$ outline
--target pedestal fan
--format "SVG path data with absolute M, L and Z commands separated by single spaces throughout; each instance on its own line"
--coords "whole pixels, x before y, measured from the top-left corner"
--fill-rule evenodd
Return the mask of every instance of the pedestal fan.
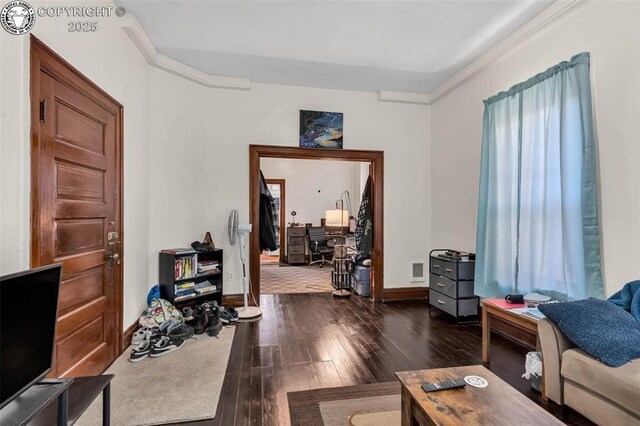
M 256 318 L 261 316 L 262 312 L 258 306 L 249 306 L 248 293 L 249 295 L 249 280 L 247 272 L 247 266 L 246 241 L 245 236 L 249 234 L 252 230 L 252 224 L 239 224 L 238 215 L 238 211 L 234 209 L 230 211 L 228 226 L 228 234 L 231 245 L 235 245 L 237 241 L 239 242 L 240 258 L 241 258 L 243 275 L 242 279 L 243 283 L 243 295 L 244 307 L 237 310 L 239 318 L 244 320 Z

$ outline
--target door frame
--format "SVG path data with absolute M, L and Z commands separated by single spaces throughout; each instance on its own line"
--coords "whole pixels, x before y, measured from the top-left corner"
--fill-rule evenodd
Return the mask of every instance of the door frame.
M 276 184 L 280 186 L 280 203 L 279 232 L 279 261 L 281 264 L 285 263 L 285 213 L 286 197 L 285 193 L 286 189 L 286 183 L 285 179 L 265 179 L 267 184 Z
M 36 97 L 40 90 L 40 71 L 43 71 L 62 83 L 90 98 L 104 108 L 115 113 L 116 141 L 116 160 L 119 171 L 116 175 L 118 182 L 115 192 L 120 202 L 114 204 L 117 208 L 116 215 L 116 230 L 120 237 L 120 253 L 124 254 L 124 234 L 123 229 L 124 191 L 123 132 L 123 106 L 116 100 L 35 36 L 30 34 L 30 109 L 31 113 L 30 126 L 30 142 L 31 154 L 30 169 L 31 183 L 30 206 L 30 268 L 40 267 L 40 245 L 39 236 L 41 215 L 48 213 L 42 211 L 39 197 L 41 149 L 39 128 L 40 110 L 40 100 Z M 125 261 L 122 255 L 120 267 L 115 269 L 114 279 L 114 297 L 116 324 L 116 358 L 124 351 L 123 344 L 124 335 L 123 326 L 123 273 Z M 92 94 L 91 90 L 98 92 L 100 96 L 96 97 Z M 116 105 L 116 111 L 109 103 Z
M 249 218 L 254 227 L 250 235 L 250 245 L 249 268 L 251 279 L 251 291 L 255 300 L 260 301 L 260 251 L 255 248 L 260 246 L 260 158 L 276 158 L 339 161 L 362 162 L 370 163 L 370 174 L 373 188 L 371 201 L 374 221 L 374 235 L 371 256 L 371 301 L 383 301 L 384 293 L 384 244 L 383 226 L 384 222 L 384 189 L 383 185 L 384 169 L 384 152 L 371 150 L 328 149 L 306 148 L 286 146 L 266 145 L 253 145 L 249 146 Z

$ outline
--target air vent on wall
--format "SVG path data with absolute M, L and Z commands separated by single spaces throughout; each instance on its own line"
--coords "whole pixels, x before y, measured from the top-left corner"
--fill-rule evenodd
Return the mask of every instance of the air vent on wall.
M 413 282 L 424 282 L 425 280 L 424 267 L 424 262 L 411 262 L 410 265 L 410 277 L 411 277 L 410 281 Z

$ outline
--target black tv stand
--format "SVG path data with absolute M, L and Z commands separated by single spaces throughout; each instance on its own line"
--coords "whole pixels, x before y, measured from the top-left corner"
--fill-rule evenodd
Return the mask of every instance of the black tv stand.
M 0 425 L 5 426 L 24 425 L 35 426 L 48 425 L 66 426 L 74 424 L 99 395 L 103 393 L 103 425 L 110 425 L 110 382 L 114 375 L 105 375 L 67 379 L 46 379 L 34 385 L 0 411 Z M 58 398 L 58 403 L 54 405 L 53 400 Z M 39 403 L 35 398 L 41 398 Z M 45 393 L 48 397 L 44 398 Z
M 33 385 L 0 410 L 0 423 L 4 426 L 20 426 L 25 425 L 33 419 L 43 410 L 52 404 L 53 400 L 57 398 L 57 425 L 67 425 L 68 419 L 68 389 L 75 379 L 70 379 L 45 379 Z

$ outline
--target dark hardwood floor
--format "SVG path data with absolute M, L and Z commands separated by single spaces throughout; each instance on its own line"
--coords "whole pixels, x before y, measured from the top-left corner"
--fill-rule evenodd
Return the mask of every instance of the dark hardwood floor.
M 348 299 L 337 299 L 326 293 L 305 294 L 270 294 L 261 296 L 263 319 L 257 322 L 238 324 L 215 421 L 192 423 L 193 425 L 289 425 L 286 392 L 318 388 L 395 381 L 394 371 L 410 370 L 481 364 L 481 324 L 457 324 L 449 317 L 436 311 L 429 315 L 426 301 L 411 301 L 373 304 L 369 300 L 354 296 Z M 559 418 L 562 410 L 555 403 L 545 403 L 521 376 L 524 370 L 524 356 L 530 350 L 502 336 L 493 334 L 492 339 L 490 370 Z M 566 419 L 572 424 L 588 424 L 587 420 L 572 411 Z M 518 413 L 514 413 L 514 422 L 518 417 Z

